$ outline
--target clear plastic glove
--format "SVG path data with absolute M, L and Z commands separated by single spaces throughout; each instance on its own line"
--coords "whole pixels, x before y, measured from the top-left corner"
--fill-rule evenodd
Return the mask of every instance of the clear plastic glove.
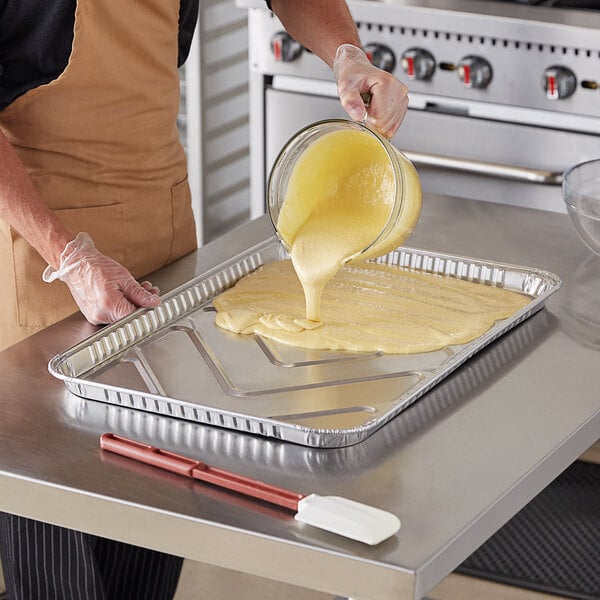
M 333 65 L 333 69 L 341 104 L 352 119 L 359 121 L 366 119 L 374 128 L 387 138 L 391 138 L 399 128 L 408 108 L 408 88 L 391 74 L 372 65 L 365 53 L 362 49 L 350 44 L 342 44 L 337 50 Z M 368 109 L 368 113 L 360 93 L 369 93 L 371 97 Z
M 87 233 L 81 232 L 72 241 L 67 244 L 60 257 L 60 265 L 57 271 L 48 266 L 41 277 L 46 283 L 59 279 L 66 283 L 73 297 L 86 319 L 93 324 L 112 323 L 126 316 L 139 307 L 157 307 L 162 302 L 158 296 L 159 290 L 149 282 L 138 283 L 126 268 L 97 250 L 91 238 Z

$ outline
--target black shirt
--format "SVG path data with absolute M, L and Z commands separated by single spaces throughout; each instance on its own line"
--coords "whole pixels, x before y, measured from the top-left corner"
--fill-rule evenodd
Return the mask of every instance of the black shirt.
M 54 80 L 63 72 L 67 65 L 71 51 L 75 16 L 76 0 L 0 0 L 0 111 L 15 99 L 29 90 Z M 198 15 L 198 0 L 180 0 L 179 31 L 179 46 L 178 67 L 184 63 L 188 55 Z

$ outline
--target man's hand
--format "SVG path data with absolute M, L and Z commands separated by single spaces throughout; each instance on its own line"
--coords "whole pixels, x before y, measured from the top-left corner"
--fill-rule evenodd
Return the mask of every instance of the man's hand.
M 362 49 L 350 44 L 343 44 L 337 50 L 333 64 L 333 70 L 337 84 L 339 97 L 342 105 L 353 120 L 361 121 L 365 119 L 385 137 L 390 138 L 396 133 L 406 113 L 408 105 L 407 87 L 391 74 L 373 66 Z M 367 110 L 360 93 L 370 93 L 370 102 Z
M 55 272 L 50 266 L 45 270 L 43 276 L 44 281 L 49 282 L 59 279 L 67 284 L 75 301 L 88 321 L 93 324 L 112 323 L 126 316 L 139 307 L 156 307 L 160 305 L 159 290 L 149 282 L 138 283 L 125 267 L 98 251 L 88 233 L 79 233 L 74 240 L 68 243 L 61 255 L 59 268 Z

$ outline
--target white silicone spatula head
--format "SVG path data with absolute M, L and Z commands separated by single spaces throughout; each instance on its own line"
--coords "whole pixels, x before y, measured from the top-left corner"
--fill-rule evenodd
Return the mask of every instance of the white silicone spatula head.
M 401 525 L 400 520 L 393 514 L 374 507 L 345 498 L 333 496 L 320 496 L 313 493 L 301 499 L 298 503 L 298 509 L 295 519 L 301 522 L 371 545 L 376 545 L 397 533 Z

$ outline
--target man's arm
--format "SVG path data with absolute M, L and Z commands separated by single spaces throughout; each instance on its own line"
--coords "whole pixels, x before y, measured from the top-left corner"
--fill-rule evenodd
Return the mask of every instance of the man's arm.
M 290 35 L 322 59 L 328 66 L 332 67 L 338 47 L 347 43 L 360 47 L 361 43 L 352 17 L 344 0 L 271 0 L 271 7 Z
M 362 120 L 365 116 L 365 108 L 360 93 L 369 93 L 371 97 L 367 118 L 370 123 L 386 137 L 391 138 L 400 126 L 408 106 L 407 87 L 391 74 L 374 67 L 363 52 L 357 30 L 345 0 L 271 0 L 271 7 L 289 33 L 304 46 L 312 51 L 332 68 L 335 76 L 342 106 L 354 120 Z
M 57 268 L 60 262 L 60 255 L 67 243 L 71 241 L 74 237 L 61 223 L 43 200 L 27 173 L 21 161 L 2 131 L 0 129 L 0 216 L 5 220 L 25 238 L 52 267 Z
M 78 306 L 89 321 L 95 324 L 112 322 L 129 314 L 139 306 L 154 307 L 161 303 L 156 294 L 158 290 L 147 281 L 140 285 L 124 267 L 99 252 L 89 237 L 82 239 L 67 230 L 42 198 L 17 154 L 4 134 L 0 129 L 0 217 L 21 234 L 51 267 L 47 280 L 62 279 L 68 286 Z

